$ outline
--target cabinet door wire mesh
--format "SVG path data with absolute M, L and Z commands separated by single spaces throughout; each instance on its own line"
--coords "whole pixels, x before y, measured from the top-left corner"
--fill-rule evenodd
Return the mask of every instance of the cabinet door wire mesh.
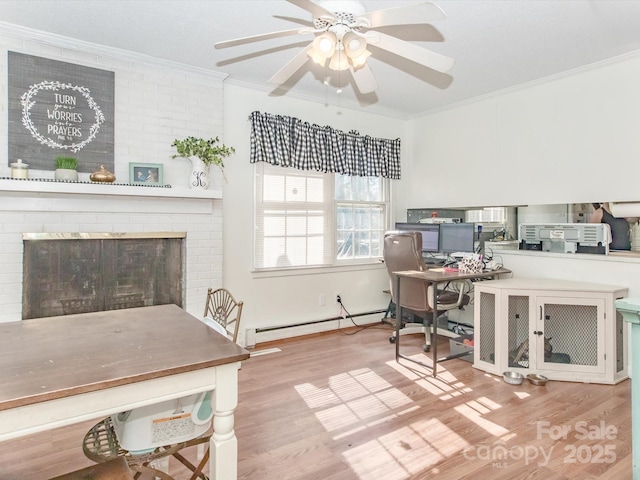
M 619 372 L 625 369 L 624 360 L 624 338 L 625 340 L 624 331 L 624 322 L 622 314 L 616 310 L 616 372 Z
M 508 363 L 510 367 L 530 368 L 529 359 L 529 296 L 508 296 Z
M 598 366 L 598 327 L 597 306 L 591 305 L 570 305 L 545 303 L 543 315 L 544 323 L 544 361 L 548 363 Z M 542 336 L 538 336 L 538 345 L 543 341 Z
M 495 365 L 495 337 L 496 295 L 491 293 L 480 292 L 480 325 L 479 332 L 480 360 L 487 363 Z

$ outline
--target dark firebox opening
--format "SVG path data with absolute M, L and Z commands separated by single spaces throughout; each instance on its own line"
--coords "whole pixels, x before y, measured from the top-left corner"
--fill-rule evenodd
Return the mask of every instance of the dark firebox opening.
M 23 293 L 23 319 L 165 304 L 175 304 L 182 307 L 183 289 L 183 238 L 147 238 L 91 239 L 84 238 L 57 240 L 24 240 Z

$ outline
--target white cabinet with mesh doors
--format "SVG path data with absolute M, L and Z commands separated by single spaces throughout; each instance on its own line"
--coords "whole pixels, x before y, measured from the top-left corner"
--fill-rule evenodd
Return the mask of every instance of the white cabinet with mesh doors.
M 474 319 L 475 323 L 474 367 L 499 376 L 508 371 L 545 376 L 550 380 L 614 384 L 628 378 L 627 328 L 615 307 L 615 300 L 627 296 L 627 287 L 551 279 L 514 278 L 475 283 Z

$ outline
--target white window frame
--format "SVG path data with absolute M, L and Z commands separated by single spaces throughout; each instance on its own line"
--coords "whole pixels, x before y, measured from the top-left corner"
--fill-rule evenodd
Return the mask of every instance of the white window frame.
M 264 272 L 284 270 L 293 270 L 374 264 L 378 265 L 382 256 L 382 243 L 384 232 L 388 228 L 390 213 L 390 179 L 381 178 L 383 201 L 369 201 L 335 200 L 335 174 L 310 171 L 305 171 L 270 165 L 259 161 L 255 166 L 254 213 L 254 233 L 253 264 L 254 272 Z M 296 265 L 287 265 L 286 261 L 276 265 L 267 267 L 260 265 L 270 253 L 264 251 L 264 226 L 268 216 L 264 212 L 277 210 L 304 212 L 309 206 L 324 212 L 324 236 L 323 262 L 310 264 Z M 383 210 L 383 224 L 380 233 L 379 255 L 359 258 L 337 259 L 337 208 L 342 205 L 364 206 L 379 205 Z M 265 174 L 280 174 L 293 177 L 322 177 L 324 181 L 324 201 L 320 203 L 310 202 L 262 202 L 262 190 L 264 183 Z M 281 244 L 280 248 L 286 253 L 287 246 Z M 273 262 L 273 258 L 268 261 Z

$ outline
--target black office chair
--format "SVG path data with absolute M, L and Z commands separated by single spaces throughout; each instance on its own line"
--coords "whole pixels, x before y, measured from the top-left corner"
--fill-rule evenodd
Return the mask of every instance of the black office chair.
M 392 299 L 396 306 L 408 311 L 412 316 L 420 318 L 421 322 L 412 321 L 401 325 L 400 334 L 424 333 L 425 337 L 424 351 L 429 352 L 431 344 L 431 333 L 430 328 L 444 312 L 463 307 L 469 303 L 469 296 L 465 294 L 463 285 L 456 285 L 456 291 L 448 290 L 438 290 L 438 301 L 436 307 L 432 306 L 433 291 L 431 286 L 427 286 L 423 281 L 411 278 L 403 278 L 399 299 L 397 293 L 397 277 L 393 272 L 406 271 L 422 271 L 427 269 L 422 256 L 422 234 L 417 231 L 392 231 L 386 233 L 384 239 L 383 256 L 389 275 Z M 403 318 L 397 318 L 400 308 L 396 308 L 396 322 L 403 322 Z M 395 334 L 390 337 L 390 342 L 394 343 L 396 339 Z

